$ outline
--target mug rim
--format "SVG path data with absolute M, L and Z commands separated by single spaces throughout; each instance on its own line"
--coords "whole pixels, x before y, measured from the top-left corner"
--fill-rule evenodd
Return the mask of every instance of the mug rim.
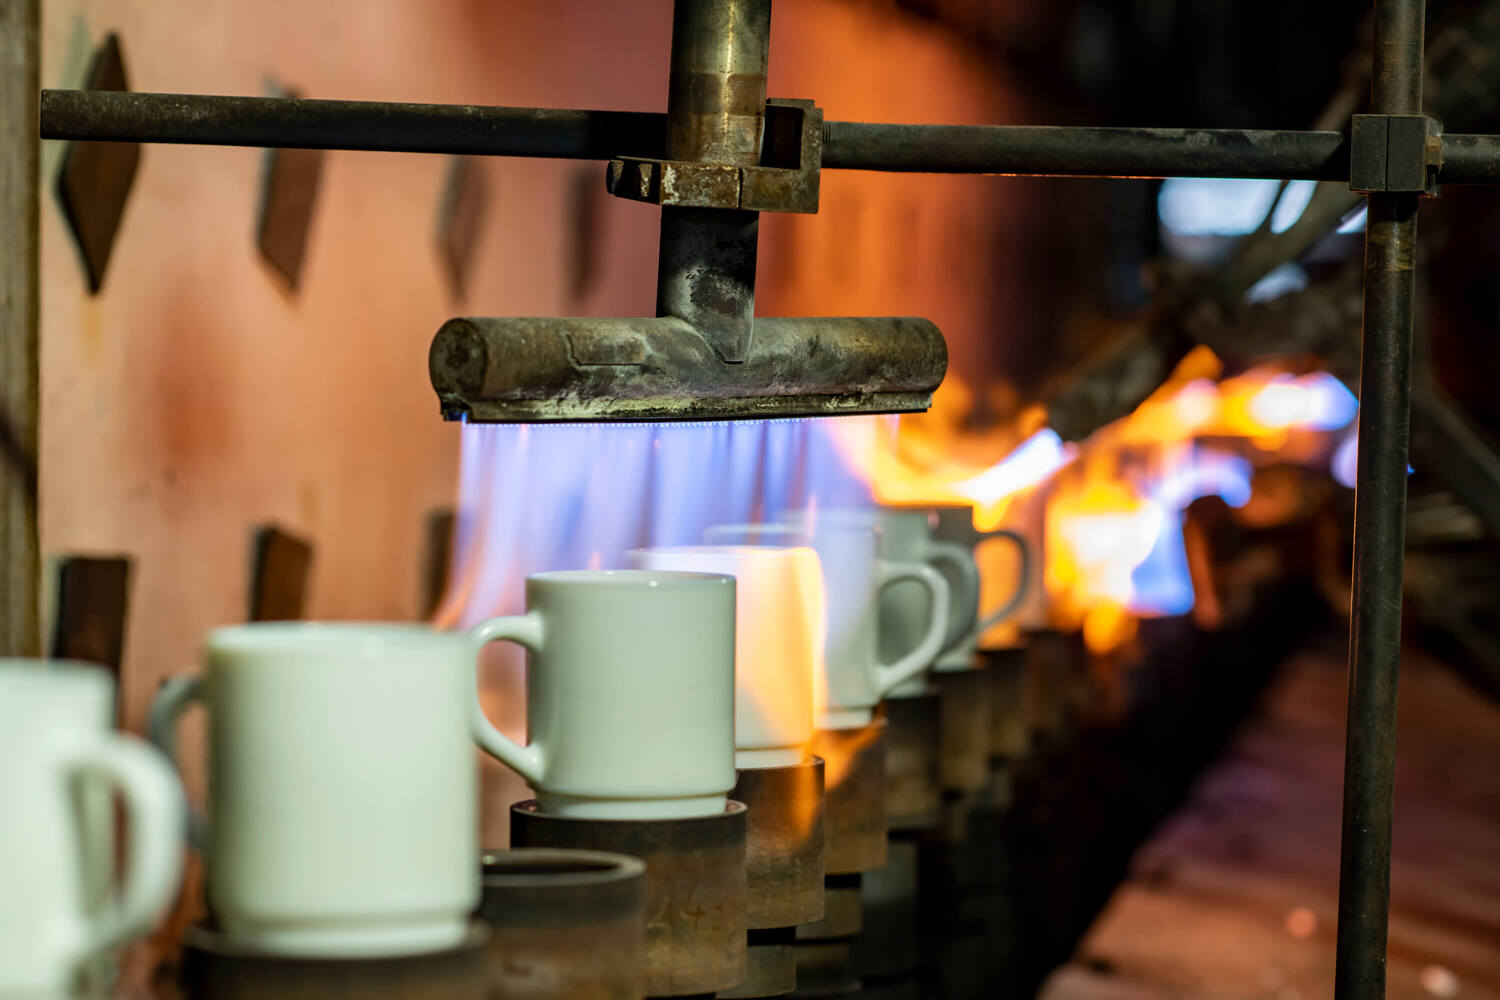
M 643 584 L 652 589 L 665 587 L 673 589 L 697 587 L 735 582 L 733 576 L 715 573 L 649 569 L 618 569 L 602 570 L 575 569 L 545 571 L 529 575 L 526 580 L 528 586 L 537 585 L 577 588 L 583 587 L 610 590 L 636 588 Z
M 113 695 L 114 681 L 105 665 L 79 659 L 36 657 L 0 657 L 0 685 L 14 689 L 55 687 L 58 682 L 80 688 L 105 688 Z
M 760 533 L 782 537 L 793 537 L 804 540 L 800 546 L 770 545 L 755 546 L 768 548 L 811 547 L 812 534 L 806 526 L 777 521 L 768 521 L 759 523 L 745 522 L 734 522 L 711 525 L 704 529 L 704 535 L 717 531 L 747 534 Z M 723 543 L 705 542 L 704 545 L 724 545 L 740 543 Z
M 210 652 L 286 651 L 311 646 L 347 645 L 354 641 L 374 639 L 387 640 L 408 640 L 419 637 L 423 639 L 456 634 L 436 629 L 425 623 L 362 621 L 295 620 L 247 622 L 213 628 L 204 636 L 203 647 Z
M 879 517 L 919 517 L 926 521 L 929 515 L 934 509 L 931 505 L 914 505 L 880 504 L 874 510 L 874 516 Z
M 801 531 L 813 540 L 830 532 L 870 533 L 878 538 L 884 534 L 882 522 L 883 509 L 874 503 L 863 507 L 850 506 L 794 508 L 779 513 L 777 523 Z
M 807 552 L 817 553 L 811 545 L 780 546 L 733 543 L 702 543 L 698 544 L 642 547 L 628 550 L 627 555 L 639 555 L 648 556 L 654 554 L 669 556 L 713 555 L 724 556 L 764 556 L 783 560 Z
M 486 889 L 548 888 L 626 882 L 641 878 L 645 872 L 645 863 L 633 856 L 604 851 L 561 848 L 524 847 L 501 849 L 480 849 L 481 882 Z M 568 871 L 556 871 L 557 868 L 572 868 Z

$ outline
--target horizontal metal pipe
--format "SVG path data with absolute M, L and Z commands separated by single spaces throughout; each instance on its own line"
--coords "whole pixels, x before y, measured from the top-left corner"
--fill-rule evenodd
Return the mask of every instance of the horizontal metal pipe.
M 822 318 L 756 318 L 749 353 L 743 362 L 726 364 L 693 326 L 675 317 L 625 319 L 561 317 L 557 318 L 467 318 L 450 320 L 437 332 L 429 353 L 430 375 L 445 417 L 479 422 L 610 421 L 729 419 L 901 412 L 926 409 L 946 370 L 947 352 L 941 333 L 929 321 L 911 317 Z
M 657 113 L 86 91 L 43 90 L 41 98 L 41 133 L 44 138 L 597 159 L 664 156 L 666 117 Z M 825 127 L 824 166 L 831 169 L 1121 176 L 1229 176 L 1326 179 L 1347 179 L 1347 148 L 1342 133 L 1205 129 L 1149 129 L 1028 126 L 965 126 L 830 122 Z
M 607 160 L 622 156 L 664 157 L 666 116 L 661 113 L 90 91 L 45 90 L 41 92 L 41 138 L 269 147 L 342 149 Z M 920 125 L 834 121 L 825 125 L 823 167 L 880 171 L 1079 176 L 1197 176 L 1348 180 L 1348 141 L 1342 132 L 1038 126 Z M 1452 134 L 1443 136 L 1442 183 L 1500 183 L 1500 136 Z
M 41 137 L 46 138 L 293 148 L 317 148 L 608 160 L 622 155 L 660 157 L 664 147 L 665 115 L 651 113 L 224 96 L 91 91 L 43 90 L 41 94 Z
M 1026 175 L 1148 177 L 1188 176 L 1334 180 L 1349 179 L 1347 137 L 1334 131 L 1276 131 L 1229 129 L 1124 128 L 1032 126 L 929 125 L 831 122 L 825 128 L 824 167 L 892 171 Z
M 1450 134 L 1442 136 L 1442 162 L 1438 179 L 1443 183 L 1500 183 L 1500 135 Z

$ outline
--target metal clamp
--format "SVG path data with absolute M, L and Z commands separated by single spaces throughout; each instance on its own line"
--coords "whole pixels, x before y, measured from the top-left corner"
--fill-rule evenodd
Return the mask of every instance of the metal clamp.
M 1360 114 L 1352 116 L 1350 144 L 1350 189 L 1361 192 L 1437 194 L 1437 173 L 1442 164 L 1442 128 L 1439 122 L 1425 115 L 1398 115 Z
M 628 157 L 611 160 L 607 170 L 607 191 L 627 199 L 667 206 L 803 213 L 818 212 L 823 136 L 823 112 L 811 100 L 767 99 L 760 165 L 746 166 Z

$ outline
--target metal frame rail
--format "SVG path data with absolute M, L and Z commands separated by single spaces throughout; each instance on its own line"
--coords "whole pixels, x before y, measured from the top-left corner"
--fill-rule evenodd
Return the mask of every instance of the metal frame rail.
M 1127 177 L 1205 176 L 1348 181 L 1368 198 L 1364 293 L 1349 685 L 1335 998 L 1363 1000 L 1384 995 L 1388 921 L 1391 826 L 1410 398 L 1416 227 L 1419 197 L 1442 183 L 1500 183 L 1500 135 L 1444 135 L 1436 122 L 1421 115 L 1425 0 L 1376 0 L 1371 114 L 1356 116 L 1350 131 L 912 125 L 826 121 L 819 168 L 986 174 Z M 43 90 L 40 107 L 42 138 L 594 159 L 692 157 L 713 145 L 705 140 L 669 140 L 668 114 L 132 93 Z M 709 6 L 759 8 L 759 0 L 706 0 Z M 763 67 L 764 50 L 750 47 L 743 58 Z M 679 0 L 679 9 L 696 7 L 705 0 Z

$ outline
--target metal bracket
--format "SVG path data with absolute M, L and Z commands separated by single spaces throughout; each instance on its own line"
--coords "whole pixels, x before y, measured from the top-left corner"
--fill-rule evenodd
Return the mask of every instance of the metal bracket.
M 761 164 L 747 167 L 720 164 L 624 157 L 610 161 L 607 174 L 607 190 L 618 197 L 666 206 L 800 213 L 812 214 L 818 211 L 823 138 L 823 112 L 811 100 L 769 99 L 766 103 Z
M 1442 128 L 1439 122 L 1425 115 L 1395 115 L 1362 114 L 1352 116 L 1350 144 L 1350 189 L 1356 191 L 1370 193 L 1415 193 L 1431 196 L 1437 195 L 1437 174 L 1442 162 Z
M 57 194 L 66 222 L 77 243 L 84 263 L 90 292 L 96 294 L 100 291 L 138 168 L 141 147 L 136 143 L 78 141 L 70 143 L 63 155 L 57 179 Z M 84 87 L 90 91 L 129 91 L 129 86 L 120 38 L 111 32 L 94 54 Z

